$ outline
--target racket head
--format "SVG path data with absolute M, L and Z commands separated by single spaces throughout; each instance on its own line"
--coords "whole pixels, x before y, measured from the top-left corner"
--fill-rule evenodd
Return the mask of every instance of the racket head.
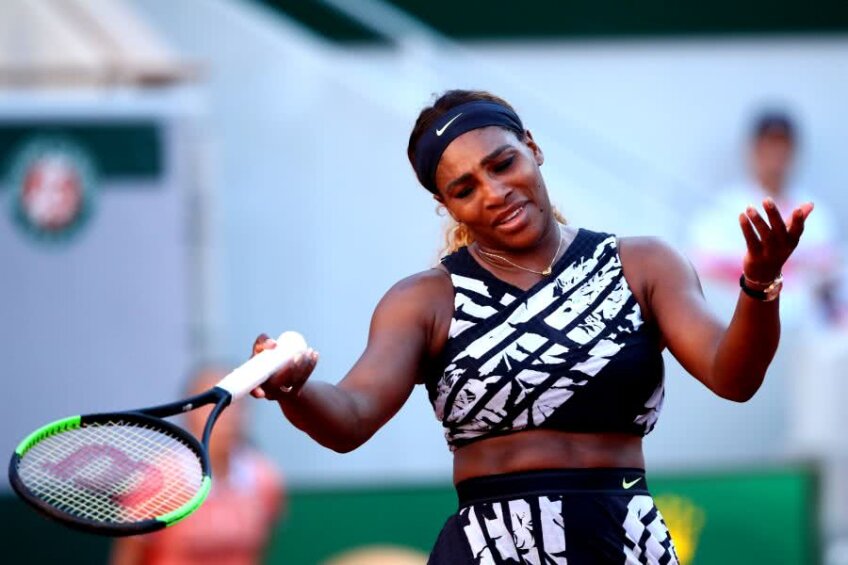
M 76 416 L 52 422 L 33 432 L 19 444 L 10 461 L 9 480 L 16 493 L 39 512 L 74 528 L 102 535 L 121 536 L 151 532 L 175 524 L 195 511 L 206 498 L 211 487 L 211 471 L 206 450 L 191 433 L 167 421 L 137 412 L 119 412 Z

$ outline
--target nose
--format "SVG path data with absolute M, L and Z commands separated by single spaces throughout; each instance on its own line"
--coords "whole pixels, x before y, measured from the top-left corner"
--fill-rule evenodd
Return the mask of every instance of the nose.
M 488 179 L 481 188 L 484 190 L 484 201 L 486 206 L 490 208 L 495 208 L 502 207 L 508 200 L 513 191 L 511 187 L 508 185 L 495 179 Z

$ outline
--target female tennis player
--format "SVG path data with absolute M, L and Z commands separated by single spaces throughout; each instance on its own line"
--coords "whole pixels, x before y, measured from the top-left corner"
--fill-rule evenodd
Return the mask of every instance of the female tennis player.
M 458 224 L 450 235 L 448 253 L 437 267 L 403 279 L 387 292 L 375 309 L 365 352 L 338 385 L 307 380 L 318 358 L 310 351 L 269 379 L 254 395 L 278 401 L 287 419 L 324 446 L 343 453 L 362 445 L 402 407 L 416 384 L 424 384 L 453 454 L 459 509 L 446 523 L 430 555 L 431 564 L 512 563 L 677 563 L 673 542 L 649 492 L 641 439 L 654 428 L 664 399 L 662 351 L 667 348 L 695 378 L 717 395 L 740 403 L 749 400 L 761 385 L 779 341 L 778 297 L 781 287 L 781 267 L 797 245 L 812 203 L 795 208 L 785 222 L 772 200 L 764 201 L 765 218 L 753 206 L 741 212 L 738 221 L 748 249 L 739 262 L 740 292 L 733 319 L 726 327 L 709 312 L 696 274 L 686 259 L 664 242 L 651 237 L 621 237 L 566 225 L 551 204 L 541 170 L 545 155 L 508 102 L 485 92 L 452 90 L 420 113 L 409 140 L 408 156 L 419 180 Z M 254 344 L 254 352 L 275 346 L 262 334 Z

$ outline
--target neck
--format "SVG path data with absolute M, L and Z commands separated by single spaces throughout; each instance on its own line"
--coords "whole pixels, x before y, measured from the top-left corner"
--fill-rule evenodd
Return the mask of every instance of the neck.
M 761 184 L 766 193 L 773 198 L 778 198 L 782 193 L 783 184 L 780 181 L 772 180 L 768 181 L 761 182 Z
M 786 182 L 785 176 L 781 175 L 764 175 L 760 174 L 757 179 L 760 185 L 767 194 L 773 198 L 777 198 L 783 193 Z
M 532 273 L 536 276 L 546 276 L 550 274 L 554 263 L 559 257 L 561 252 L 566 246 L 562 228 L 557 221 L 553 221 L 540 239 L 538 244 L 529 249 L 517 253 L 513 251 L 503 251 L 499 249 L 488 247 L 477 242 L 472 247 L 478 259 L 500 270 L 514 272 Z
M 485 253 L 495 254 L 512 259 L 530 262 L 533 264 L 539 262 L 543 263 L 550 260 L 551 255 L 555 252 L 560 243 L 562 237 L 561 225 L 552 217 L 548 223 L 542 234 L 534 244 L 525 248 L 509 248 L 499 247 L 484 241 L 475 240 L 473 246 L 478 250 Z

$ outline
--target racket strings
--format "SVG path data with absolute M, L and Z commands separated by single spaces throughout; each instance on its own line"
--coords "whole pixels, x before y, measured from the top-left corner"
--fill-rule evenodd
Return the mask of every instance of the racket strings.
M 103 423 L 97 423 L 51 436 L 41 441 L 24 454 L 18 466 L 19 477 L 31 492 L 49 505 L 77 517 L 98 522 L 131 523 L 159 517 L 186 505 L 201 488 L 203 474 L 198 455 L 183 440 L 165 430 L 142 424 L 119 420 Z

